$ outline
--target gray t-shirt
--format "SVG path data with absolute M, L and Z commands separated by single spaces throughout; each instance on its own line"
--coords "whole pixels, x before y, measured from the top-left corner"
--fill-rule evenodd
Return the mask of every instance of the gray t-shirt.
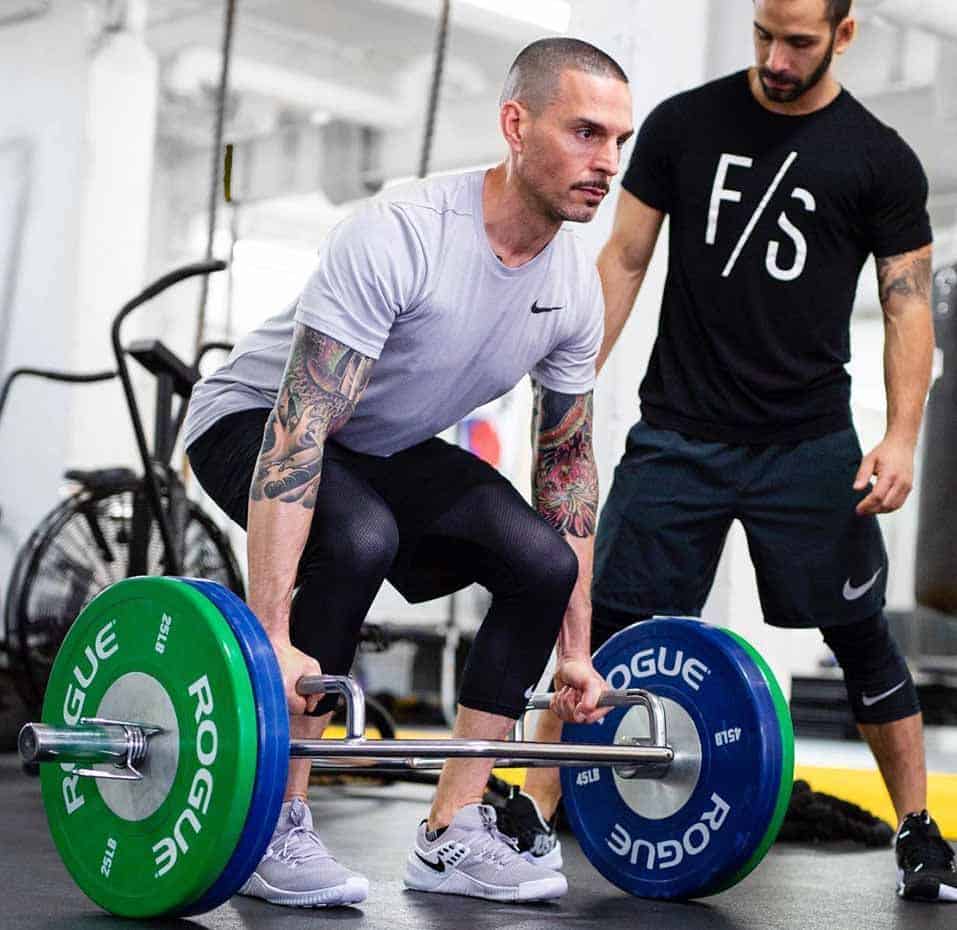
M 483 170 L 411 183 L 384 192 L 336 226 L 320 249 L 318 264 L 297 301 L 238 342 L 225 364 L 193 389 L 184 435 L 187 447 L 224 415 L 250 408 L 271 408 L 275 403 L 297 321 L 317 330 L 376 360 L 370 381 L 350 420 L 335 435 L 338 442 L 355 451 L 386 457 L 434 436 L 482 405 L 508 392 L 527 372 L 547 388 L 572 395 L 593 389 L 595 360 L 602 336 L 603 304 L 598 273 L 572 230 L 564 226 L 543 251 L 519 268 L 507 268 L 492 253 L 482 221 Z

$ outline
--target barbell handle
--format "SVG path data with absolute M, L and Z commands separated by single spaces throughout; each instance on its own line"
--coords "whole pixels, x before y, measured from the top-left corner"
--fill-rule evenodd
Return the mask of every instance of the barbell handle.
M 632 688 L 606 691 L 601 694 L 597 703 L 597 707 L 615 707 L 641 705 L 648 709 L 649 721 L 649 745 L 660 747 L 667 747 L 667 727 L 664 709 L 659 698 L 648 690 Z M 555 692 L 546 692 L 532 695 L 525 710 L 548 710 Z
M 363 739 L 366 724 L 365 697 L 361 686 L 352 678 L 347 676 L 318 675 L 320 676 L 304 676 L 297 681 L 296 692 L 301 696 L 338 692 L 344 696 L 346 705 L 346 738 L 351 740 Z
M 300 696 L 333 692 L 343 693 L 346 703 L 346 739 L 363 739 L 365 727 L 365 701 L 363 689 L 353 678 L 346 676 L 321 675 L 301 677 L 297 683 L 296 690 Z M 643 689 L 623 689 L 603 692 L 598 701 L 598 707 L 613 707 L 642 705 L 649 711 L 649 746 L 667 747 L 667 729 L 664 709 L 657 696 Z M 549 708 L 553 693 L 538 693 L 529 699 L 526 710 L 544 710 Z

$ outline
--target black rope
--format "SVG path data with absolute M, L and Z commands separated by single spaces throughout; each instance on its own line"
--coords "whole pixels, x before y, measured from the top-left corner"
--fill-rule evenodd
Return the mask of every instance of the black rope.
M 439 16 L 433 65 L 433 70 L 426 117 L 425 130 L 419 168 L 419 177 L 426 177 L 429 171 L 433 138 L 443 75 L 445 58 L 448 40 L 451 0 L 442 0 L 442 8 Z
M 226 106 L 229 83 L 229 74 L 234 26 L 236 0 L 225 0 L 223 37 L 221 50 L 222 58 L 222 65 L 217 97 L 216 117 L 212 150 L 210 183 L 208 205 L 208 226 L 205 259 L 212 260 L 218 210 L 221 157 L 223 145 Z M 208 276 L 202 278 L 196 333 L 194 344 L 197 353 L 204 339 L 209 281 Z

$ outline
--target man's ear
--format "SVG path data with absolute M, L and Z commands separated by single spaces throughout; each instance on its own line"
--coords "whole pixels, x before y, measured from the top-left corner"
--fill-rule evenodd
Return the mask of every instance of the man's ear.
M 525 130 L 527 123 L 528 112 L 524 105 L 516 100 L 507 100 L 502 105 L 500 111 L 500 128 L 503 136 L 512 151 L 518 153 L 523 152 Z
M 853 17 L 848 16 L 838 24 L 836 31 L 834 48 L 835 54 L 840 55 L 846 51 L 853 41 L 856 35 L 857 27 L 857 22 Z

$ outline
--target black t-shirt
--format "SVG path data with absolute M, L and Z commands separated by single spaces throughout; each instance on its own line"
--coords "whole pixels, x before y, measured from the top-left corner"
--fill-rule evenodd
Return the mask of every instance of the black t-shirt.
M 822 110 L 800 117 L 771 113 L 753 98 L 746 72 L 739 72 L 664 101 L 648 116 L 639 133 L 623 186 L 647 205 L 670 214 L 668 271 L 657 338 L 640 394 L 643 417 L 654 426 L 681 431 L 695 437 L 735 443 L 787 442 L 821 435 L 850 426 L 849 322 L 861 267 L 870 252 L 882 258 L 927 246 L 932 237 L 926 206 L 928 183 L 917 157 L 897 133 L 877 120 L 846 89 Z

